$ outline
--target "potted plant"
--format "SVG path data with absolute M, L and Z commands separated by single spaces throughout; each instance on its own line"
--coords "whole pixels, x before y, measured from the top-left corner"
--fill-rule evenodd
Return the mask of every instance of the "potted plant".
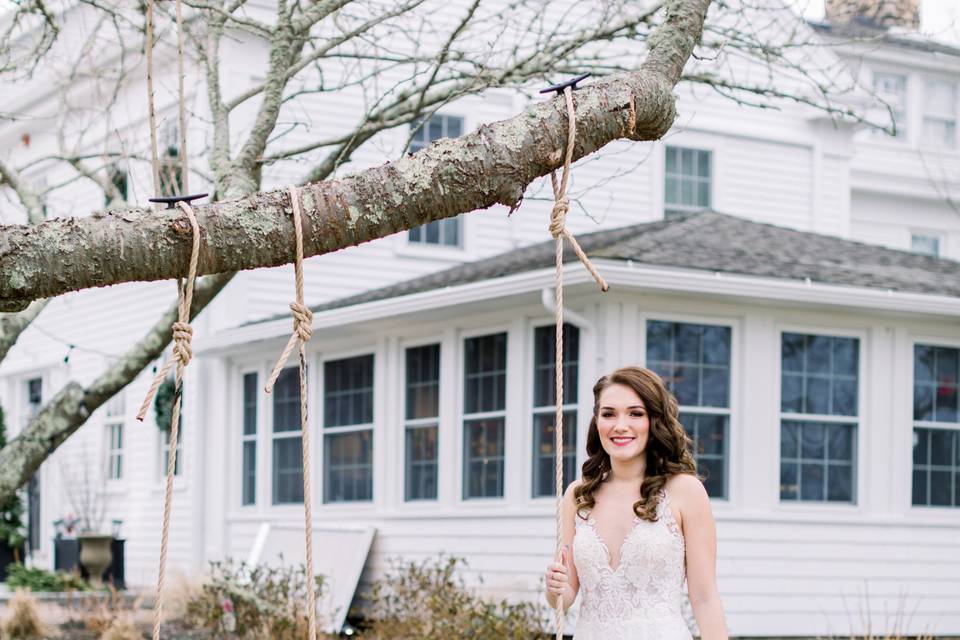
M 6 567 L 12 563 L 22 563 L 22 554 L 25 541 L 25 527 L 22 520 L 23 514 L 23 504 L 20 496 L 15 494 L 5 503 L 0 505 L 0 583 L 6 579 Z M 0 407 L 0 450 L 6 445 L 4 414 L 2 407 Z
M 76 516 L 77 539 L 79 543 L 79 562 L 88 572 L 91 585 L 98 589 L 103 587 L 102 576 L 113 560 L 111 548 L 114 536 L 102 528 L 106 510 L 107 493 L 102 472 L 97 479 L 91 478 L 91 465 L 87 464 L 86 459 L 82 459 L 78 468 L 69 469 L 61 467 L 69 502 Z M 78 478 L 73 471 L 81 471 Z

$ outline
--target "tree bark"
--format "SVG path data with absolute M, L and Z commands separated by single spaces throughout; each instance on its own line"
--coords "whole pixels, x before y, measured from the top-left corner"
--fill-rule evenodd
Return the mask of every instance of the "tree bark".
M 566 111 L 561 97 L 538 104 L 512 119 L 488 125 L 460 138 L 439 140 L 417 154 L 337 180 L 303 186 L 304 252 L 307 257 L 327 253 L 440 219 L 499 203 L 516 209 L 528 184 L 560 166 L 567 133 Z M 187 271 L 191 238 L 187 221 L 178 210 L 133 209 L 120 212 L 98 212 L 87 218 L 60 218 L 32 226 L 8 226 L 0 240 L 0 271 L 7 276 L 0 282 L 0 310 L 18 309 L 34 299 L 95 286 L 104 286 L 128 281 L 170 279 Z M 653 140 L 665 134 L 675 118 L 673 87 L 679 74 L 678 58 L 687 59 L 697 38 L 684 32 L 677 42 L 660 38 L 641 71 L 612 76 L 575 92 L 578 134 L 573 158 L 579 159 L 618 139 Z M 292 222 L 285 190 L 261 193 L 195 208 L 203 233 L 198 273 L 205 274 L 281 265 L 292 261 Z M 709 0 L 681 3 L 700 6 L 705 13 Z

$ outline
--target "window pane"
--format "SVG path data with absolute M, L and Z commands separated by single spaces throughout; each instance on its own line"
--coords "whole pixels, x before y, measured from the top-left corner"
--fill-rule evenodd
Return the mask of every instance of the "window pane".
M 555 495 L 556 453 L 556 445 L 555 415 L 551 413 L 542 413 L 534 416 L 534 462 L 533 497 Z M 575 411 L 564 412 L 563 432 L 563 469 L 562 473 L 564 490 L 576 476 L 576 434 L 577 428 Z
M 831 414 L 840 415 L 854 416 L 858 414 L 857 403 L 857 388 L 855 380 L 846 380 L 840 379 L 833 382 L 833 401 Z
M 704 483 L 710 497 L 726 497 L 725 470 L 725 460 L 726 448 L 725 441 L 728 421 L 728 417 L 723 415 L 693 414 L 681 412 L 679 418 L 690 436 L 692 441 L 692 452 L 697 464 L 698 472 L 707 476 Z
M 827 490 L 827 501 L 852 501 L 852 489 L 853 485 L 852 470 L 852 465 L 829 465 L 827 468 L 828 475 Z
M 257 401 L 257 373 L 249 373 L 244 375 L 243 380 L 243 435 L 251 435 L 256 433 Z
M 805 341 L 803 335 L 785 333 L 782 337 L 782 352 L 781 354 L 783 371 L 800 372 L 804 371 L 803 361 L 805 348 L 804 350 Z
M 700 404 L 699 400 L 700 378 L 700 370 L 694 366 L 676 366 L 674 369 L 673 390 L 678 402 L 682 405 L 689 405 L 696 406 Z
M 503 497 L 504 423 L 502 418 L 480 420 L 468 420 L 464 422 L 464 498 Z
M 799 424 L 794 422 L 784 422 L 781 429 L 781 458 L 797 458 L 799 455 L 799 433 L 800 431 Z
M 798 468 L 797 464 L 792 462 L 786 462 L 781 464 L 780 485 L 780 496 L 781 500 L 795 500 L 799 498 Z
M 286 437 L 284 438 L 275 438 L 273 444 L 273 504 L 303 503 L 302 448 L 302 440 L 298 437 Z
M 300 420 L 300 395 L 299 372 L 297 367 L 289 367 L 282 370 L 274 386 L 273 393 L 273 432 L 299 431 L 301 427 Z
M 781 408 L 782 412 L 853 416 L 858 415 L 859 340 L 854 338 L 784 333 L 781 342 Z
M 826 456 L 826 443 L 825 438 L 824 425 L 817 423 L 803 423 L 801 433 L 801 457 L 808 459 L 824 459 Z
M 727 407 L 729 404 L 729 371 L 725 369 L 713 368 L 703 368 L 702 389 L 702 397 L 701 402 L 702 406 L 715 407 Z
M 731 332 L 729 327 L 711 326 L 704 326 L 703 331 L 703 362 L 706 364 L 729 365 L 730 359 L 730 338 Z
M 663 361 L 672 360 L 672 331 L 673 323 L 657 321 L 648 321 L 647 326 L 647 337 L 646 356 L 649 366 L 651 361 Z
M 926 429 L 914 429 L 913 440 L 913 461 L 915 465 L 925 465 L 929 463 L 929 438 L 930 430 Z
M 816 335 L 807 336 L 806 347 L 806 369 L 808 373 L 822 373 L 829 374 L 831 371 L 831 341 L 829 337 Z
M 326 362 L 324 370 L 324 426 L 329 427 L 359 424 L 369 424 L 373 422 L 373 380 L 374 356 L 371 354 Z
M 256 475 L 256 443 L 252 441 L 243 442 L 242 479 L 242 505 L 250 505 L 255 503 Z
M 406 350 L 406 377 L 407 381 L 406 418 L 411 419 L 429 418 L 436 417 L 439 413 L 439 396 L 440 344 L 433 344 Z
M 853 458 L 853 431 L 851 427 L 833 425 L 827 428 L 828 435 L 827 440 L 827 457 L 832 460 L 841 461 L 851 461 Z
M 438 430 L 436 426 L 408 428 L 406 434 L 405 500 L 437 500 L 437 475 L 438 471 L 437 452 L 437 444 Z
M 782 374 L 781 393 L 781 411 L 786 412 L 799 413 L 803 412 L 803 377 L 798 375 L 792 375 L 785 372 Z
M 502 333 L 465 339 L 465 378 L 464 383 L 465 413 L 473 413 L 504 410 L 505 404 L 506 374 L 506 356 L 507 334 Z
M 325 435 L 324 460 L 325 477 L 324 486 L 324 502 L 368 501 L 372 499 L 372 429 L 346 433 L 330 434 Z
M 947 471 L 931 471 L 929 475 L 930 491 L 930 504 L 933 506 L 953 506 L 952 494 L 952 481 L 951 472 Z
M 914 389 L 914 419 L 928 421 L 933 419 L 933 387 L 928 384 L 915 384 Z
M 849 338 L 833 338 L 833 373 L 854 376 L 858 375 L 858 340 Z
M 824 466 L 821 464 L 801 464 L 801 475 L 800 500 L 824 501 Z
M 954 432 L 941 429 L 932 429 L 930 432 L 930 443 L 931 465 L 951 466 L 954 461 L 953 448 L 954 450 Z
M 917 505 L 928 505 L 927 490 L 927 471 L 914 469 L 912 476 L 912 504 Z
M 555 328 L 550 326 L 536 328 L 534 336 L 534 407 L 555 405 Z M 564 352 L 563 356 L 564 392 L 563 404 L 571 404 L 577 402 L 579 343 L 579 329 L 572 325 L 565 323 L 563 327 Z

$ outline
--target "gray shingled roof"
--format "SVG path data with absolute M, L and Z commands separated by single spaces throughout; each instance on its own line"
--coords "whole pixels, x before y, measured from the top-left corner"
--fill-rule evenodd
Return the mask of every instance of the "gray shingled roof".
M 810 21 L 808 24 L 817 31 L 825 35 L 854 41 L 877 42 L 929 53 L 937 53 L 960 57 L 960 48 L 946 43 L 937 41 L 921 35 L 913 35 L 893 33 L 869 23 L 832 23 L 828 21 L 820 22 Z
M 591 257 L 635 262 L 642 264 L 796 280 L 808 278 L 813 282 L 960 297 L 960 262 L 915 254 L 808 232 L 803 232 L 709 211 L 700 211 L 657 221 L 578 235 L 578 242 Z M 317 312 L 504 276 L 554 266 L 554 243 L 549 240 L 491 257 L 313 307 Z M 571 250 L 565 254 L 568 261 L 577 260 Z

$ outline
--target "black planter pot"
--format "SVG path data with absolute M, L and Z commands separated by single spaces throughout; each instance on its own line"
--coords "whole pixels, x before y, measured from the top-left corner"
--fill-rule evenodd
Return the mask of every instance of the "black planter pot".
M 17 554 L 14 553 L 14 549 L 5 543 L 0 543 L 0 582 L 5 582 L 7 575 L 7 567 L 15 562 Z M 21 545 L 21 547 L 18 551 L 20 561 L 23 562 L 25 558 L 26 550 L 25 545 Z

